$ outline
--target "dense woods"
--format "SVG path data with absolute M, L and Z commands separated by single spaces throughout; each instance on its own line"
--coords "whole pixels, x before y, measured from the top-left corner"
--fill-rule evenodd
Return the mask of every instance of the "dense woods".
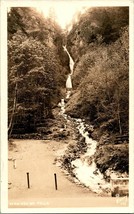
M 103 173 L 109 166 L 114 166 L 114 169 L 128 171 L 128 145 L 126 141 L 122 144 L 117 146 L 114 143 L 114 138 L 118 135 L 128 135 L 129 129 L 129 35 L 129 7 L 96 7 L 87 9 L 84 13 L 75 13 L 76 19 L 72 20 L 70 31 L 65 30 L 64 33 L 53 18 L 53 14 L 47 18 L 42 15 L 32 8 L 18 8 L 12 8 L 8 13 L 8 116 L 9 137 L 13 134 L 18 134 L 35 133 L 40 126 L 49 118 L 54 118 L 53 111 L 58 105 L 60 99 L 65 97 L 65 84 L 67 76 L 69 72 L 69 59 L 62 46 L 66 45 L 74 61 L 73 84 L 73 89 L 72 94 L 66 105 L 66 113 L 72 117 L 86 119 L 86 122 L 93 125 L 95 130 L 91 136 L 99 141 L 98 149 L 95 157 L 97 165 Z M 109 156 L 110 152 L 114 155 L 111 160 Z M 105 142 L 110 145 L 105 145 Z
M 129 73 L 129 61 L 128 56 L 129 52 L 128 25 L 128 8 L 97 8 L 89 10 L 79 17 L 79 22 L 75 23 L 71 31 L 68 35 L 67 40 L 70 50 L 75 61 L 75 66 L 73 79 L 74 93 L 72 98 L 68 104 L 68 111 L 73 116 L 78 117 L 82 116 L 87 118 L 97 127 L 98 125 L 101 129 L 116 133 L 117 132 L 121 134 L 128 131 L 128 95 L 129 89 L 128 85 Z M 76 102 L 72 102 L 75 98 Z
M 9 84 L 8 91 L 9 121 L 8 119 L 9 127 L 9 133 L 11 133 L 13 127 L 13 133 L 25 133 L 36 132 L 37 127 L 47 118 L 53 117 L 52 113 L 52 109 L 60 100 L 62 92 L 62 88 L 64 88 L 65 82 L 65 77 L 67 73 L 68 63 L 68 59 L 65 54 L 62 47 L 63 39 L 64 39 L 61 30 L 54 20 L 50 17 L 46 19 L 32 8 L 12 8 L 8 14 L 8 86 Z
M 96 131 L 94 132 L 92 136 L 99 141 L 95 157 L 98 168 L 103 172 L 110 167 L 115 170 L 128 171 L 128 140 L 119 141 L 115 141 L 117 136 L 128 135 L 129 129 L 129 61 L 129 10 L 127 7 L 95 8 L 89 9 L 82 15 L 78 14 L 78 21 L 73 23 L 73 26 L 67 37 L 68 50 L 69 49 L 75 62 L 75 66 L 73 78 L 73 88 L 74 86 L 73 94 L 67 105 L 67 112 L 73 117 L 81 118 L 80 117 L 85 118 L 88 123 L 94 125 Z

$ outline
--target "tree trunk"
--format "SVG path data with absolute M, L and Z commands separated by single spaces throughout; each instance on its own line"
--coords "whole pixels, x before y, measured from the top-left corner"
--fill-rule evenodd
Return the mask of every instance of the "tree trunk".
M 122 129 L 121 125 L 120 112 L 120 107 L 118 102 L 118 117 L 119 129 L 120 135 L 122 135 Z
M 118 117 L 119 131 L 120 135 L 122 135 L 122 131 L 121 122 L 120 113 L 120 109 L 119 96 L 119 88 L 118 90 L 118 94 L 117 97 L 118 95 L 117 102 L 118 102 L 117 105 L 117 111 Z
M 15 90 L 15 94 L 14 99 L 12 112 L 10 121 L 8 129 L 8 134 L 9 138 L 10 138 L 12 131 L 14 120 L 14 115 L 16 110 L 17 96 L 18 83 L 16 81 Z

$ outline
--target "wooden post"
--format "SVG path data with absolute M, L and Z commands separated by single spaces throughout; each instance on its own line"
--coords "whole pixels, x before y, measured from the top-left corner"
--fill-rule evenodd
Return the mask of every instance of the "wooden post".
M 29 177 L 29 172 L 27 172 L 27 180 L 28 188 L 30 188 L 30 184 Z
M 57 178 L 56 173 L 54 173 L 55 184 L 55 188 L 57 191 Z
M 13 159 L 13 166 L 15 170 L 16 168 L 16 159 Z

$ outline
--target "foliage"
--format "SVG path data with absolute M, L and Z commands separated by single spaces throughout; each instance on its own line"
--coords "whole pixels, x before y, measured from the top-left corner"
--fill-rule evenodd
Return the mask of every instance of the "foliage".
M 73 85 L 74 87 L 73 94 L 68 103 L 66 111 L 69 114 L 73 117 L 82 118 L 86 119 L 89 123 L 94 125 L 95 130 L 92 135 L 96 139 L 99 141 L 94 158 L 98 168 L 104 173 L 109 167 L 114 170 L 118 170 L 122 172 L 128 172 L 129 168 L 129 160 L 128 156 L 129 148 L 127 143 L 123 142 L 121 144 L 115 145 L 113 140 L 116 135 L 129 134 L 129 26 L 128 28 L 129 18 L 128 8 L 124 7 L 111 7 L 109 8 L 91 8 L 79 17 L 79 21 L 74 23 L 72 29 L 69 33 L 67 39 L 68 47 L 75 61 L 73 80 Z M 101 138 L 104 134 L 108 134 L 109 138 L 107 143 L 100 144 Z
M 9 125 L 11 122 L 15 124 L 9 127 L 11 132 L 12 128 L 14 133 L 26 132 L 35 132 L 37 128 L 38 124 L 43 123 L 45 119 L 52 116 L 52 110 L 53 106 L 59 102 L 61 94 L 61 90 L 65 83 L 64 77 L 67 71 L 63 68 L 62 61 L 59 50 L 63 49 L 62 48 L 62 36 L 61 31 L 58 25 L 50 19 L 45 19 L 34 10 L 31 8 L 12 8 L 8 15 L 8 93 Z
M 68 49 L 69 47 L 72 54 L 75 59 L 75 61 L 84 54 L 86 53 L 91 46 L 94 46 L 94 43 L 100 44 L 104 43 L 105 44 L 109 44 L 116 41 L 120 36 L 120 32 L 121 28 L 127 26 L 129 23 L 129 8 L 127 7 L 96 7 L 92 8 L 89 8 L 85 13 L 80 16 L 79 15 L 79 20 L 73 24 L 72 29 L 69 33 L 67 39 Z
M 76 63 L 74 72 L 73 81 L 74 88 L 77 92 L 77 96 L 75 92 L 72 98 L 74 101 L 74 96 L 77 101 L 74 105 L 70 99 L 67 111 L 72 113 L 70 115 L 80 115 L 89 119 L 96 127 L 100 126 L 101 129 L 106 130 L 111 133 L 119 132 L 121 134 L 124 132 L 128 132 L 129 91 L 129 52 L 129 40 L 128 27 L 127 27 L 121 29 L 120 36 L 116 41 L 108 45 L 104 44 L 98 44 L 95 42 L 88 47 L 91 48 L 87 50 L 85 54 L 82 55 Z
M 128 174 L 129 168 L 129 157 L 128 153 L 129 151 L 128 144 L 123 144 L 119 145 L 101 145 L 97 151 L 95 155 L 95 159 L 97 166 L 103 174 L 108 168 L 112 168 L 114 170 L 118 170 L 123 173 L 123 172 L 127 172 Z

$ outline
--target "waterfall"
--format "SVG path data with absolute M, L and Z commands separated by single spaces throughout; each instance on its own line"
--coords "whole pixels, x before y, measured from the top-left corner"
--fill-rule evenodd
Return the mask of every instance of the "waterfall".
M 70 62 L 69 63 L 71 73 L 69 74 L 72 75 L 73 74 L 74 62 L 66 47 L 67 46 L 63 46 L 64 49 L 67 53 L 69 57 Z
M 72 89 L 72 85 L 71 76 L 69 73 L 66 83 L 66 88 L 71 90 Z
M 75 176 L 75 180 L 73 180 L 77 183 L 83 184 L 84 186 L 89 187 L 92 191 L 97 193 L 100 194 L 105 193 L 110 195 L 111 193 L 111 189 L 115 192 L 116 186 L 114 186 L 114 181 L 116 185 L 116 181 L 120 181 L 120 185 L 122 181 L 126 182 L 126 179 L 128 183 L 128 175 L 126 173 L 122 173 L 114 171 L 112 168 L 108 168 L 105 172 L 105 178 L 104 176 L 98 168 L 95 162 L 95 160 L 94 156 L 96 151 L 97 145 L 97 141 L 93 140 L 88 133 L 93 132 L 93 127 L 91 124 L 90 126 L 83 121 L 85 120 L 73 118 L 73 121 L 80 134 L 85 138 L 85 142 L 87 146 L 87 148 L 86 152 L 70 162 Z M 69 57 L 70 61 L 70 68 L 71 72 L 68 76 L 66 82 L 66 87 L 67 91 L 66 98 L 67 99 L 70 97 L 72 88 L 72 84 L 71 77 L 73 73 L 73 70 L 74 62 L 71 57 L 66 47 L 67 46 L 63 46 L 64 49 L 67 53 Z M 64 99 L 61 99 L 61 101 L 58 105 L 60 108 L 60 113 L 66 121 L 67 122 L 70 122 L 71 119 L 65 112 L 66 103 Z M 124 190 L 128 190 L 128 184 L 127 184 Z M 66 123 L 64 125 L 64 129 L 68 128 L 67 127 Z M 107 178 L 107 180 L 104 179 Z
M 67 92 L 66 93 L 66 99 L 70 99 L 69 98 L 71 94 L 72 86 L 72 82 L 71 77 L 73 73 L 74 63 L 74 62 L 66 47 L 67 46 L 63 46 L 64 50 L 65 50 L 69 57 L 69 64 L 71 73 L 68 75 L 66 82 L 66 88 Z
M 73 121 L 80 134 L 85 138 L 85 142 L 87 146 L 87 149 L 85 153 L 80 155 L 80 157 L 76 157 L 76 159 L 71 161 L 71 165 L 75 176 L 75 180 L 73 180 L 77 183 L 83 184 L 84 186 L 89 187 L 92 191 L 98 193 L 98 194 L 102 194 L 104 193 L 110 195 L 111 193 L 111 189 L 115 192 L 114 186 L 114 182 L 113 181 L 119 180 L 123 181 L 127 180 L 128 183 L 128 177 L 126 173 L 123 173 L 117 172 L 111 169 L 107 169 L 105 172 L 105 176 L 109 179 L 105 180 L 104 176 L 97 167 L 96 163 L 95 162 L 94 155 L 96 151 L 97 145 L 97 141 L 93 140 L 89 135 L 90 131 L 92 132 L 93 130 L 93 126 L 91 125 L 85 124 L 84 120 L 80 119 L 77 119 L 73 118 Z M 64 99 L 61 99 L 61 101 L 58 105 L 60 108 L 60 113 L 58 114 L 62 115 L 65 120 L 64 129 L 63 127 L 60 131 L 66 130 L 67 126 L 67 123 L 70 122 L 71 118 L 65 113 L 66 103 Z M 66 98 L 69 98 L 71 93 L 72 86 L 71 77 L 71 72 L 68 76 L 66 83 L 66 88 L 68 89 L 67 93 Z M 128 191 L 128 186 L 126 185 L 125 190 L 127 189 Z M 65 145 L 64 152 L 65 152 L 66 147 Z M 113 184 L 112 182 L 108 180 L 112 180 Z
M 61 109 L 60 114 L 63 115 L 64 115 L 65 111 L 65 104 L 64 99 L 61 99 L 61 101 L 58 105 Z

